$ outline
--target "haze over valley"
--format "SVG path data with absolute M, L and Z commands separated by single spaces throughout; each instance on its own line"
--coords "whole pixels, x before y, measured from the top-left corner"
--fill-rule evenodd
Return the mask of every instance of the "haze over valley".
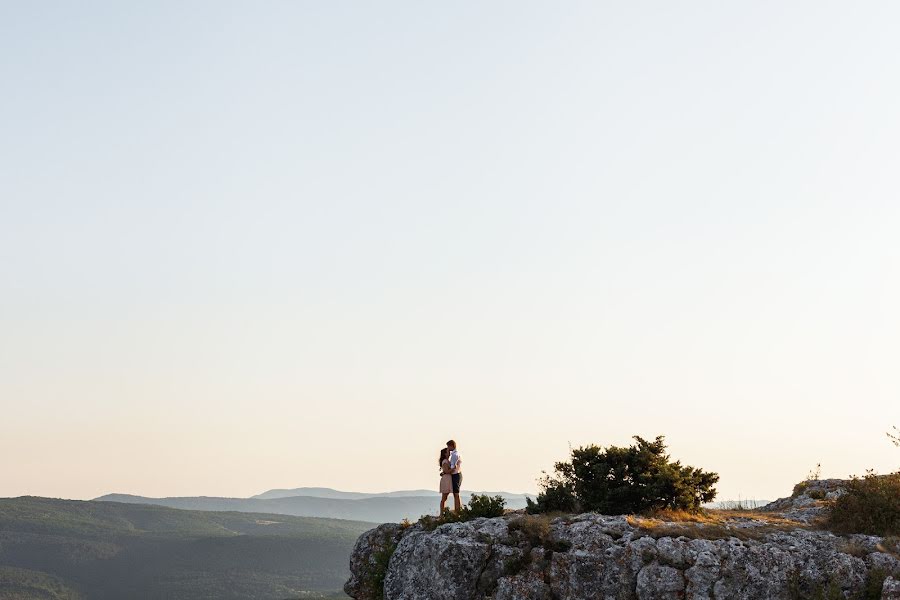
M 190 511 L 145 505 L 23 497 L 0 500 L 0 599 L 23 598 L 62 600 L 105 600 L 175 598 L 218 598 L 236 600 L 251 599 L 318 598 L 341 596 L 340 589 L 348 574 L 348 555 L 358 535 L 373 525 L 362 522 L 247 513 Z
M 184 509 L 211 511 L 259 512 L 299 516 L 332 518 L 374 522 L 398 522 L 404 519 L 415 520 L 423 515 L 437 513 L 437 493 L 426 490 L 414 490 L 368 494 L 355 492 L 343 492 L 326 488 L 299 488 L 294 490 L 273 490 L 248 498 L 185 497 L 153 498 L 123 494 L 112 494 L 101 496 L 95 500 L 155 505 Z M 475 493 L 502 496 L 511 510 L 525 508 L 525 495 L 502 492 L 476 492 Z M 462 491 L 461 498 L 467 503 L 473 492 Z

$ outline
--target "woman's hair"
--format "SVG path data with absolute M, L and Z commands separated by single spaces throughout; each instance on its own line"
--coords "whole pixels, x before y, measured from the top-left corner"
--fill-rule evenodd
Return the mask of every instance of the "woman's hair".
M 439 466 L 442 467 L 443 465 L 443 461 L 448 458 L 449 452 L 449 450 L 445 447 L 446 448 L 442 448 L 440 453 L 439 460 Z

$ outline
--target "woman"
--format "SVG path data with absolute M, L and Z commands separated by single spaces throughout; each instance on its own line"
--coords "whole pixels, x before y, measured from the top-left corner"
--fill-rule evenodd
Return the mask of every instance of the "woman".
M 440 509 L 439 515 L 443 515 L 446 509 L 446 502 L 449 495 L 453 492 L 450 463 L 449 459 L 450 453 L 449 448 L 443 447 L 439 455 L 440 479 L 440 486 L 439 490 L 441 494 Z

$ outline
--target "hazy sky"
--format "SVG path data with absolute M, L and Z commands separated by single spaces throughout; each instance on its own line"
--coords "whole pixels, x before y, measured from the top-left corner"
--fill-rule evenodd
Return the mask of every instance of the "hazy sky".
M 891 2 L 492 2 L 0 2 L 0 496 L 31 494 L 85 499 L 112 491 L 151 495 L 249 495 L 274 487 L 319 485 L 366 491 L 437 486 L 436 453 L 449 436 L 459 440 L 469 489 L 532 491 L 540 471 L 566 455 L 570 444 L 627 444 L 631 435 L 667 434 L 673 456 L 721 473 L 720 497 L 778 497 L 819 462 L 826 477 L 896 469 L 900 458 L 883 433 L 900 419 L 900 7 Z

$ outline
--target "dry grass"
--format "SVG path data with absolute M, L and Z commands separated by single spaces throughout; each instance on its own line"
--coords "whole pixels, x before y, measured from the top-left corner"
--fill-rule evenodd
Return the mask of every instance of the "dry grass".
M 743 540 L 762 539 L 769 534 L 782 531 L 789 531 L 807 527 L 800 523 L 786 519 L 777 514 L 765 512 L 740 510 L 706 510 L 697 512 L 665 510 L 641 515 L 635 515 L 627 517 L 629 524 L 654 538 L 667 537 L 686 537 L 692 539 L 724 539 L 735 538 Z
M 720 523 L 722 519 L 718 511 L 691 511 L 666 509 L 647 512 L 642 517 L 656 521 L 670 523 L 698 523 L 707 524 Z
M 849 540 L 844 540 L 839 546 L 839 550 L 844 553 L 859 558 L 863 558 L 869 554 L 869 551 L 867 547 L 857 541 Z
M 882 542 L 877 547 L 878 551 L 890 554 L 899 559 L 900 559 L 900 536 L 889 536 L 882 539 Z
M 546 515 L 527 515 L 509 520 L 508 529 L 513 537 L 524 541 L 531 547 L 542 547 L 549 551 L 564 552 L 569 549 L 569 543 L 554 539 L 551 533 L 551 525 L 553 518 Z
M 755 510 L 709 509 L 700 511 L 667 510 L 655 511 L 643 515 L 644 517 L 666 522 L 685 523 L 719 524 L 736 521 L 757 521 L 769 524 L 776 524 L 800 527 L 800 523 L 783 517 L 780 513 Z
M 720 511 L 709 511 L 720 514 L 723 518 L 732 520 L 739 519 L 748 519 L 774 525 L 778 525 L 793 529 L 809 529 L 809 526 L 797 521 L 786 518 L 779 513 L 754 510 L 724 510 Z

